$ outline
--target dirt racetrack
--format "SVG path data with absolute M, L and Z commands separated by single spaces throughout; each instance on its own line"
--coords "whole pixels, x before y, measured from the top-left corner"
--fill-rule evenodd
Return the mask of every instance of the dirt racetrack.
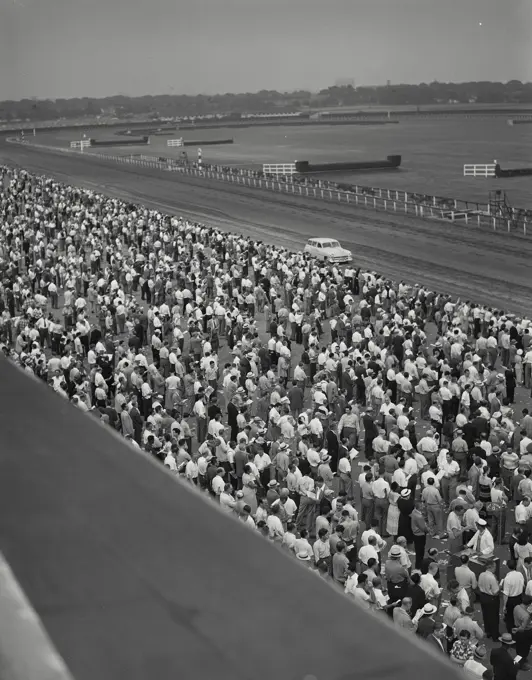
M 237 231 L 254 238 L 292 249 L 301 248 L 310 236 L 328 236 L 336 238 L 353 252 L 356 264 L 385 274 L 392 279 L 423 284 L 433 289 L 516 313 L 530 315 L 532 311 L 532 279 L 530 267 L 532 241 L 525 238 L 464 225 L 418 220 L 412 217 L 390 215 L 360 208 L 271 193 L 267 191 L 155 170 L 124 165 L 98 159 L 13 145 L 2 141 L 0 148 L 0 160 L 65 181 L 210 224 L 225 230 Z

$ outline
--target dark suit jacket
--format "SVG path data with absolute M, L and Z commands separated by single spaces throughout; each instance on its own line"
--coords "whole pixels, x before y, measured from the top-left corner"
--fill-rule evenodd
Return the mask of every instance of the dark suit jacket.
M 446 648 L 446 643 L 445 639 L 441 640 L 441 645 L 439 640 L 432 634 L 430 634 L 425 641 L 434 649 L 439 653 L 447 655 Z
M 230 402 L 227 407 L 228 415 L 228 425 L 231 427 L 236 426 L 237 418 L 239 411 L 238 407 L 232 402 Z
M 507 647 L 502 646 L 492 650 L 490 656 L 490 662 L 493 667 L 494 680 L 516 680 L 518 670 L 514 662 L 513 658 L 509 653 Z

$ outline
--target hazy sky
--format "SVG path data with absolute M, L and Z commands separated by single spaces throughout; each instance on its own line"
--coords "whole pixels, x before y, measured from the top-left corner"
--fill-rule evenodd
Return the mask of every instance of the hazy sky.
M 301 87 L 316 90 L 342 78 L 354 78 L 357 84 L 383 84 L 388 80 L 399 82 L 532 79 L 532 0 L 0 0 L 0 100 L 35 96 L 44 97 L 103 96 L 114 94 L 207 93 L 254 91 L 261 89 L 289 90 Z

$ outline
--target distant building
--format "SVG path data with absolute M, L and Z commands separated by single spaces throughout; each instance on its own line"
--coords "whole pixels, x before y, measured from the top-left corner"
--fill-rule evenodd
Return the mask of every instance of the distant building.
M 386 86 L 389 87 L 391 86 L 391 81 L 389 80 L 386 81 Z
M 355 80 L 352 78 L 340 78 L 342 79 L 337 79 L 335 82 L 335 86 L 338 87 L 350 87 L 348 86 L 355 88 Z

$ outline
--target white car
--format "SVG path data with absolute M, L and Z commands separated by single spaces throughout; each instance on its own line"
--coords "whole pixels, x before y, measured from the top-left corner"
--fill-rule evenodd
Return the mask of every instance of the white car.
M 352 252 L 342 247 L 338 241 L 327 238 L 310 238 L 304 248 L 304 252 L 323 261 L 334 263 L 347 263 L 352 261 Z

